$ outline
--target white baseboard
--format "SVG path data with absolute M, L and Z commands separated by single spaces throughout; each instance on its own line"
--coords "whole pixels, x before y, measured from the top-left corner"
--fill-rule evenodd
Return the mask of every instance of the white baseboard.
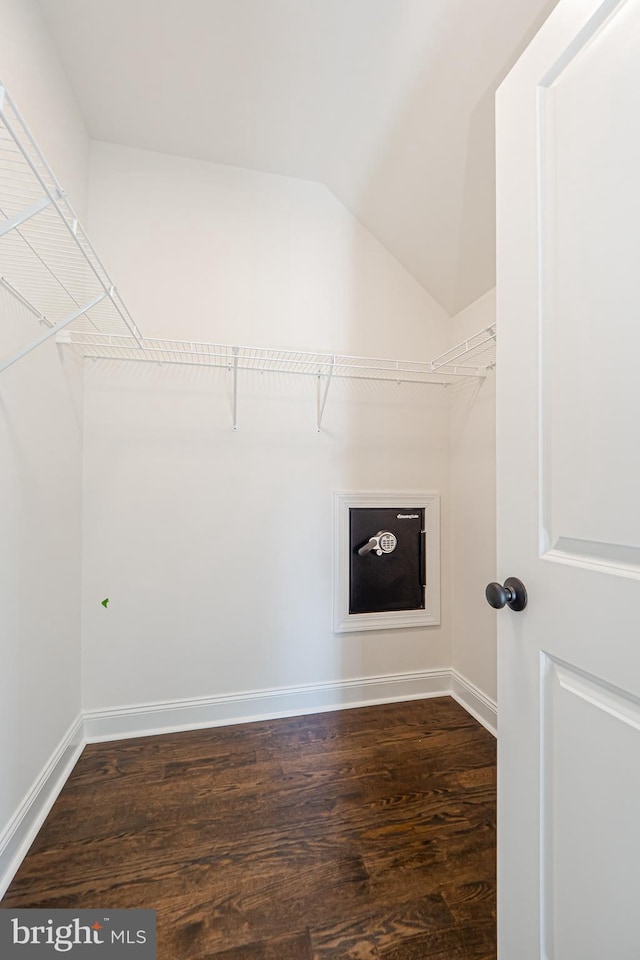
M 114 740 L 324 712 L 342 709 L 450 695 L 468 712 L 495 736 L 497 727 L 497 705 L 469 681 L 455 671 L 444 669 L 246 692 L 225 696 L 179 700 L 135 705 L 113 709 L 88 711 L 74 721 L 18 810 L 0 837 L 0 895 L 1 899 L 76 763 L 86 743 Z
M 488 730 L 493 736 L 497 738 L 497 703 L 488 697 L 474 684 L 455 670 L 450 670 L 450 694 L 462 707 Z
M 85 736 L 88 742 L 120 739 L 307 714 L 385 703 L 442 696 L 450 692 L 450 670 L 431 670 L 427 671 L 245 692 L 232 695 L 152 703 L 85 713 Z
M 48 762 L 17 810 L 13 817 L 0 836 L 0 900 L 4 894 L 55 801 L 67 780 L 85 744 L 83 728 L 83 719 L 81 714 L 73 723 L 51 756 Z

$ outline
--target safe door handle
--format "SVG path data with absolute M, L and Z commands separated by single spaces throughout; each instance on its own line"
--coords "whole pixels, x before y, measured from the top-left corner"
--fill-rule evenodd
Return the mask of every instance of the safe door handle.
M 364 556 L 371 552 L 375 552 L 379 556 L 393 552 L 397 545 L 397 538 L 391 531 L 379 531 L 375 536 L 372 536 L 366 544 L 359 548 L 357 552 L 359 556 Z

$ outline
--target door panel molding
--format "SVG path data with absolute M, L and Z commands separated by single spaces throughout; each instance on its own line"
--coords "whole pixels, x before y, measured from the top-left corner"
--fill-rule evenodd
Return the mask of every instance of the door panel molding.
M 617 544 L 608 544 L 599 542 L 561 537 L 556 542 L 553 548 L 541 553 L 541 559 L 553 561 L 595 570 L 606 574 L 636 579 L 640 579 L 640 549 Z
M 640 162 L 640 150 L 635 149 L 627 160 L 612 161 L 628 152 L 633 137 L 622 117 L 634 115 L 637 99 L 609 51 L 611 43 L 628 58 L 627 35 L 638 35 L 640 12 L 633 0 L 613 0 L 603 3 L 568 44 L 536 87 L 536 130 L 538 211 L 539 557 L 627 578 L 640 578 L 640 520 L 631 508 L 635 502 L 640 459 L 635 442 L 635 403 L 629 404 L 629 383 L 635 381 L 634 344 L 623 336 L 635 303 L 633 242 L 624 230 L 625 220 L 639 212 L 637 195 L 630 195 L 624 186 Z M 610 98 L 617 100 L 618 113 L 610 110 Z M 601 384 L 606 385 L 606 403 L 601 403 Z M 592 164 L 584 165 L 583 157 L 592 157 Z
M 640 749 L 640 697 L 541 650 L 540 719 L 541 723 L 540 788 L 540 940 L 546 960 L 576 955 L 583 960 L 595 960 L 606 955 L 606 939 L 614 928 L 629 952 L 615 953 L 622 958 L 635 956 L 640 939 L 635 926 L 634 883 L 640 840 L 629 835 L 627 821 L 634 811 L 640 780 L 637 764 L 624 762 Z M 611 873 L 629 876 L 628 903 L 620 895 L 620 886 L 611 883 Z M 626 780 L 626 789 L 608 798 L 614 774 Z M 584 832 L 585 821 L 591 824 L 591 832 Z M 576 741 L 576 728 L 581 730 L 580 741 Z

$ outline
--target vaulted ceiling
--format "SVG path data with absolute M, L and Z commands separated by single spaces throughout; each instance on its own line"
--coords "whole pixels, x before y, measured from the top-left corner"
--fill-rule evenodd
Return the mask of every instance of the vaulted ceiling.
M 73 87 L 92 138 L 323 182 L 452 315 L 495 284 L 493 98 L 497 86 L 558 0 L 38 0 Z

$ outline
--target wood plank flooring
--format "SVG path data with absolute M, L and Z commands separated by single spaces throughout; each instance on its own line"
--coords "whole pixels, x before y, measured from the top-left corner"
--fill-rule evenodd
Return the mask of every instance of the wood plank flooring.
M 158 909 L 158 960 L 495 960 L 495 740 L 450 698 L 439 698 L 87 746 L 2 902 L 2 907 L 146 907 Z

